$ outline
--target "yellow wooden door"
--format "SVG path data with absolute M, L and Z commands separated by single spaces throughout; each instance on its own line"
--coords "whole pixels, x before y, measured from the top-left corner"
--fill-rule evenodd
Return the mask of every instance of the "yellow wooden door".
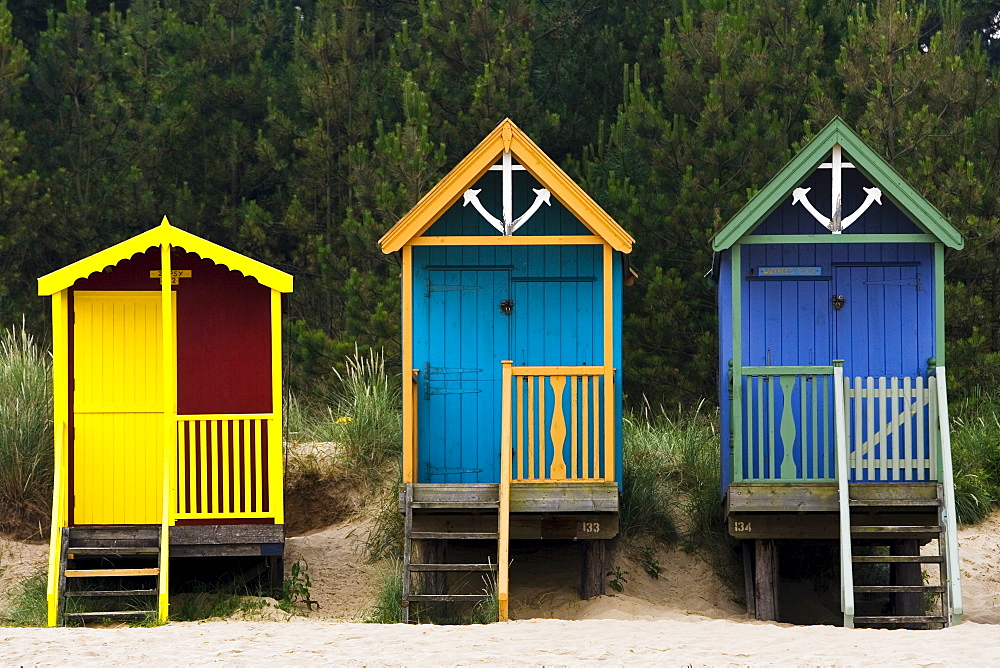
M 159 524 L 161 520 L 163 434 L 161 304 L 159 292 L 79 292 L 74 293 L 73 356 L 74 391 L 73 490 L 73 520 L 75 524 Z

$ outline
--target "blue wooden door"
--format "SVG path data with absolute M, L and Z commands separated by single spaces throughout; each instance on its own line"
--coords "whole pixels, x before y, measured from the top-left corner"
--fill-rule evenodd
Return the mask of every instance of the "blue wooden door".
M 917 264 L 892 264 L 835 266 L 835 294 L 844 297 L 844 305 L 836 314 L 836 357 L 844 360 L 845 376 L 876 377 L 913 377 L 925 375 L 927 360 L 931 355 L 931 350 L 921 350 L 920 328 L 933 329 L 928 313 L 921 313 L 921 288 Z M 922 323 L 922 317 L 929 318 Z
M 831 375 L 788 370 L 792 367 L 831 366 L 833 350 L 829 276 L 823 281 L 805 277 L 748 281 L 747 295 L 744 366 L 769 367 L 769 371 L 758 370 L 739 379 L 742 385 L 744 450 L 739 454 L 744 479 L 830 479 L 833 473 L 832 410 Z
M 927 359 L 932 353 L 921 342 L 930 340 L 928 335 L 921 337 L 922 330 L 933 330 L 933 323 L 922 306 L 927 296 L 921 292 L 919 268 L 916 264 L 891 264 L 842 266 L 835 268 L 836 295 L 843 298 L 843 306 L 835 313 L 837 355 L 844 360 L 845 376 L 880 379 L 873 381 L 861 380 L 861 385 L 872 387 L 895 387 L 894 378 L 914 378 L 925 375 Z M 914 410 L 908 398 L 901 403 L 896 397 L 890 400 L 855 400 L 848 416 L 850 434 L 862 434 L 862 439 L 869 443 L 858 451 L 859 439 L 849 438 L 850 457 L 857 457 L 860 467 L 851 478 L 853 482 L 886 480 L 885 462 L 896 462 L 901 458 L 922 451 L 925 458 L 929 455 L 928 433 L 921 444 L 914 440 Z M 920 408 L 926 421 L 928 408 Z M 911 434 L 909 445 L 905 434 Z M 889 468 L 899 471 L 893 463 Z
M 577 278 L 559 279 L 533 278 L 514 278 L 512 288 L 514 306 L 513 315 L 513 344 L 510 359 L 518 366 L 593 366 L 602 363 L 603 319 L 600 312 L 595 314 L 595 300 L 601 296 L 596 292 L 594 279 Z
M 420 372 L 418 475 L 421 482 L 454 483 L 497 482 L 499 474 L 501 361 L 510 356 L 510 317 L 499 308 L 502 301 L 510 298 L 510 269 L 480 269 L 472 267 L 428 269 L 424 289 L 427 340 L 426 361 Z

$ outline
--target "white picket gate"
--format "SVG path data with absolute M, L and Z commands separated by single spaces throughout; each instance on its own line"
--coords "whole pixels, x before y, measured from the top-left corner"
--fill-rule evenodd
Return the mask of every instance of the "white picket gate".
M 933 481 L 938 479 L 938 415 L 936 378 L 932 376 L 926 379 L 919 377 L 865 378 L 857 377 L 844 379 L 844 396 L 848 445 L 848 463 L 851 482 Z

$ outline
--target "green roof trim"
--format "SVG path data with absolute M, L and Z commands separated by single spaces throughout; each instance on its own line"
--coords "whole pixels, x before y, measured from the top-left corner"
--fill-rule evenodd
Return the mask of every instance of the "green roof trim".
M 949 247 L 957 250 L 964 247 L 964 238 L 943 216 L 940 211 L 920 195 L 880 156 L 864 143 L 860 137 L 839 117 L 835 117 L 778 172 L 713 238 L 713 250 L 718 251 L 730 248 L 751 231 L 781 204 L 818 166 L 828 155 L 835 144 L 839 144 L 850 157 L 852 164 L 886 195 L 911 221 Z M 824 243 L 823 235 L 817 235 L 816 243 Z M 852 235 L 859 237 L 858 242 L 863 242 L 863 235 Z

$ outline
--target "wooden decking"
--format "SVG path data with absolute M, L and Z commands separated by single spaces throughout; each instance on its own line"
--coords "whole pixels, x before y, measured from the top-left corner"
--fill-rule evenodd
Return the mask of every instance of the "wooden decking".
M 181 558 L 190 557 L 279 557 L 283 555 L 284 547 L 284 526 L 279 524 L 234 524 L 230 525 L 177 525 L 170 528 L 170 556 Z
M 724 504 L 729 534 L 739 539 L 839 539 L 839 504 L 837 484 L 832 482 L 812 483 L 731 483 Z M 865 507 L 879 511 L 879 521 L 888 524 L 915 525 L 936 523 L 934 508 L 937 498 L 937 482 L 895 482 L 891 483 L 853 483 L 849 485 L 851 498 L 865 503 Z
M 519 483 L 511 485 L 510 539 L 607 539 L 615 537 L 619 531 L 617 483 L 593 482 L 567 483 Z M 486 483 L 462 484 L 423 483 L 414 485 L 413 519 L 415 531 L 445 533 L 496 532 L 499 485 Z M 400 495 L 400 511 L 405 511 L 402 489 Z

